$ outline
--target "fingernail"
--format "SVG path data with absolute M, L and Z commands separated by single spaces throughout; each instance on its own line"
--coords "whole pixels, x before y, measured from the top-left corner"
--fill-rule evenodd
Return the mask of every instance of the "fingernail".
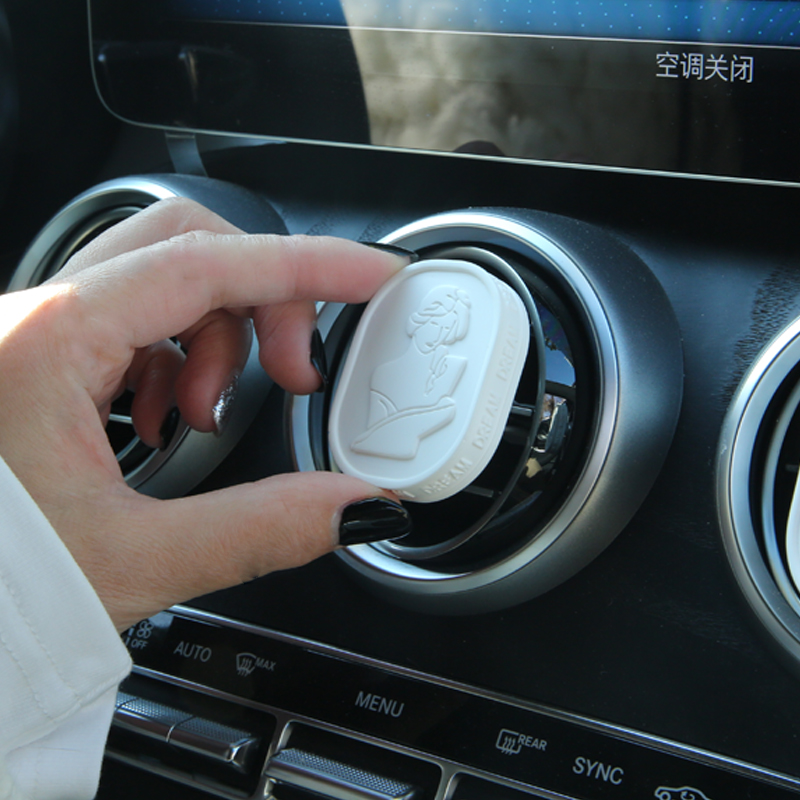
M 369 242 L 361 242 L 366 246 L 401 257 L 407 258 L 410 264 L 415 263 L 420 260 L 419 254 L 414 251 L 393 244 Z
M 173 407 L 166 416 L 159 431 L 161 442 L 159 450 L 163 451 L 167 449 L 171 443 L 175 435 L 180 419 L 180 413 L 177 407 Z
M 346 546 L 386 540 L 395 540 L 410 534 L 413 528 L 413 523 L 406 509 L 400 504 L 384 498 L 368 498 L 348 505 L 343 509 L 339 526 L 339 546 Z
M 238 389 L 239 381 L 239 375 L 235 374 L 228 386 L 224 389 L 212 410 L 212 414 L 217 436 L 222 434 L 230 418 Z
M 329 382 L 327 360 L 324 344 L 321 334 L 316 327 L 312 333 L 310 351 L 310 362 L 320 376 L 321 382 L 316 392 L 325 392 Z

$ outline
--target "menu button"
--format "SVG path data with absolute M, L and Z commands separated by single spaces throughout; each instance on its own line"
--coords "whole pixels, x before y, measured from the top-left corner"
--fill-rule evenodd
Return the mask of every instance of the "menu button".
M 396 718 L 400 717 L 404 710 L 404 703 L 399 703 L 397 700 L 359 691 L 355 703 L 357 707 L 365 709 L 375 713 L 382 714 Z

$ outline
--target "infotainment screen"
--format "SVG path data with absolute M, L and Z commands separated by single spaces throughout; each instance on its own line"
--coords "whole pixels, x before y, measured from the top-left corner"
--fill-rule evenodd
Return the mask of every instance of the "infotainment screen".
M 96 81 L 102 98 L 114 113 L 132 122 L 195 131 L 218 131 L 282 139 L 465 154 L 474 156 L 759 181 L 800 182 L 800 156 L 794 140 L 800 119 L 800 0 L 378 0 L 143 0 L 122 5 L 118 0 L 90 0 Z

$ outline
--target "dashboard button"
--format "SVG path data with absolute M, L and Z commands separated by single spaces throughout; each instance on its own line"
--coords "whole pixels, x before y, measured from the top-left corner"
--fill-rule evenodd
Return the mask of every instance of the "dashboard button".
M 294 748 L 289 748 L 274 755 L 267 769 L 267 775 L 279 784 L 286 784 L 340 800 L 413 800 L 419 795 L 413 785 L 393 779 L 329 758 Z
M 162 741 L 166 742 L 172 729 L 177 725 L 190 719 L 192 715 L 159 703 L 129 695 L 124 693 L 119 693 L 112 723 L 119 728 Z
M 251 753 L 258 749 L 260 743 L 259 738 L 246 731 L 241 730 L 199 717 L 192 717 L 177 725 L 169 733 L 168 742 L 174 746 L 188 750 L 219 762 L 243 768 Z

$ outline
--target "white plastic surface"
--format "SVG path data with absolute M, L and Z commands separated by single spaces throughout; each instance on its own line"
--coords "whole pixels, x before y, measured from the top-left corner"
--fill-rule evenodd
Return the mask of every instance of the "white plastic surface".
M 529 320 L 523 301 L 510 287 L 473 263 L 453 260 L 428 260 L 409 266 L 383 286 L 368 305 L 360 321 L 336 389 L 329 422 L 329 442 L 335 464 L 341 471 L 418 502 L 434 502 L 451 496 L 470 484 L 489 462 L 500 442 L 527 354 L 529 342 Z

